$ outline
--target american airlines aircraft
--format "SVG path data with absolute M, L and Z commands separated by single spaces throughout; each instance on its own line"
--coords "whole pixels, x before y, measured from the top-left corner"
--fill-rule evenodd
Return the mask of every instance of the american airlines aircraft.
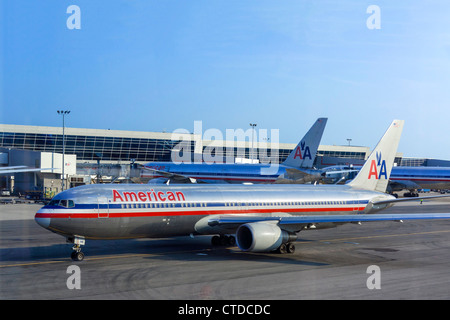
M 366 221 L 419 219 L 450 219 L 450 213 L 434 214 L 375 214 L 397 202 L 411 199 L 398 199 L 385 193 L 404 122 L 396 119 L 390 126 L 355 179 L 346 185 L 265 184 L 251 185 L 234 184 L 158 185 L 89 185 L 73 188 L 62 192 L 55 196 L 50 203 L 39 210 L 35 216 L 36 222 L 43 227 L 65 237 L 74 244 L 71 259 L 80 261 L 84 258 L 81 248 L 86 239 L 112 239 L 170 237 L 185 235 L 214 235 L 212 239 L 213 243 L 235 244 L 243 251 L 258 252 L 278 251 L 282 253 L 292 253 L 295 249 L 294 242 L 299 231 L 315 228 L 328 228 L 344 223 Z
M 159 179 L 170 180 L 170 183 L 189 183 L 194 181 L 198 182 L 217 183 L 242 183 L 246 182 L 255 183 L 271 183 L 284 178 L 296 179 L 298 183 L 310 182 L 320 177 L 319 172 L 312 169 L 313 165 L 323 132 L 327 122 L 327 118 L 318 118 L 313 125 L 283 163 L 279 164 L 250 164 L 190 163 L 158 162 L 153 162 L 145 164 L 141 173 L 141 178 Z
M 418 189 L 450 189 L 450 167 L 420 167 L 398 166 L 394 166 L 391 173 L 388 187 L 388 191 L 391 193 L 395 191 L 408 190 L 410 191 L 403 196 L 417 197 L 419 196 L 417 192 Z M 335 183 L 347 179 L 351 174 L 355 175 L 359 171 L 361 167 L 355 166 L 332 166 L 334 167 L 323 168 L 322 176 L 330 180 L 334 180 Z
M 450 168 L 442 167 L 395 167 L 391 175 L 391 179 L 389 187 L 394 191 L 406 189 L 407 188 L 410 192 L 404 196 L 409 196 L 418 197 L 417 189 L 450 189 Z

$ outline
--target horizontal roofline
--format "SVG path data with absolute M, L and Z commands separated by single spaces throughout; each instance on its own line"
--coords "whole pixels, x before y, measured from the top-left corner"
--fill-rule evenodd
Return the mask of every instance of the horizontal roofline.
M 141 138 L 150 139 L 177 140 L 186 139 L 197 140 L 200 136 L 193 134 L 177 134 L 162 132 L 129 131 L 123 130 L 97 129 L 65 127 L 65 135 L 72 135 L 94 136 L 103 137 Z M 0 124 L 0 132 L 29 133 L 62 135 L 62 127 L 38 126 L 20 125 Z M 343 149 L 355 152 L 370 153 L 370 147 L 356 146 L 348 146 L 324 145 L 320 145 L 319 148 L 322 151 L 342 151 Z M 203 146 L 220 146 L 227 147 L 222 143 L 227 140 L 202 140 Z M 272 148 L 277 146 L 270 142 L 266 143 L 255 141 L 255 148 L 261 148 L 263 147 Z M 298 144 L 294 143 L 278 143 L 278 149 L 292 149 Z M 234 141 L 234 147 L 250 147 L 250 141 Z

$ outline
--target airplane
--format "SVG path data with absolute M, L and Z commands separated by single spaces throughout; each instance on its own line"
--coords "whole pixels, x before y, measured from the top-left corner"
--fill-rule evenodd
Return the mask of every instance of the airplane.
M 450 168 L 446 167 L 422 167 L 400 166 L 394 166 L 392 170 L 388 187 L 388 192 L 400 191 L 406 189 L 410 191 L 403 195 L 407 197 L 418 197 L 417 189 L 450 189 Z M 356 166 L 335 166 L 321 169 L 323 170 L 322 176 L 329 181 L 336 183 L 349 179 L 359 171 L 361 167 Z
M 346 185 L 278 184 L 259 184 L 255 185 L 231 184 L 159 185 L 111 185 L 88 185 L 77 187 L 61 192 L 35 214 L 35 220 L 40 226 L 65 237 L 74 244 L 71 258 L 75 261 L 84 260 L 84 254 L 80 249 L 87 239 L 112 239 L 169 237 L 195 235 L 213 235 L 212 244 L 224 243 L 238 246 L 243 252 L 270 252 L 291 253 L 295 251 L 294 242 L 297 238 L 297 233 L 304 230 L 334 227 L 341 224 L 353 222 L 419 219 L 450 219 L 450 213 L 428 214 L 376 214 L 398 202 L 413 199 L 409 198 L 398 199 L 385 193 L 403 126 L 404 120 L 394 120 L 356 177 Z M 443 195 L 424 197 L 435 198 Z
M 394 191 L 399 191 L 405 189 L 410 191 L 403 196 L 416 197 L 420 196 L 417 192 L 418 189 L 450 189 L 450 168 L 442 167 L 407 167 L 400 166 L 398 167 L 394 167 L 391 177 L 391 181 L 389 187 Z
M 279 164 L 228 164 L 216 163 L 212 164 L 204 163 L 181 163 L 177 164 L 173 162 L 153 162 L 145 164 L 141 173 L 141 178 L 150 179 L 158 183 L 170 181 L 170 183 L 188 183 L 195 182 L 218 183 L 273 183 L 285 178 L 297 180 L 297 183 L 302 182 L 310 182 L 319 177 L 317 172 L 312 169 L 316 153 L 327 122 L 327 118 L 318 118 L 313 125 L 283 163 Z

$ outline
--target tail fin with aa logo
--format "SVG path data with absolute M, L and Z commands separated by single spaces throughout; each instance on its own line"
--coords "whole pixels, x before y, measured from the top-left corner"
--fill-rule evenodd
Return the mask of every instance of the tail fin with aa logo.
M 348 185 L 354 188 L 378 191 L 381 192 L 386 192 L 387 187 L 397 151 L 397 150 L 404 124 L 404 120 L 394 120 L 371 154 L 358 174 Z
M 290 167 L 297 168 L 312 168 L 313 166 L 317 151 L 319 145 L 327 122 L 327 118 L 318 118 L 310 129 L 282 164 Z

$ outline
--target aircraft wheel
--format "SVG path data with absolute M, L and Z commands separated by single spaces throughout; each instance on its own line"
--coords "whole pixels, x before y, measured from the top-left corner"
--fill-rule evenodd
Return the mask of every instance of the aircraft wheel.
M 236 240 L 234 236 L 226 236 L 223 235 L 219 236 L 214 236 L 211 238 L 211 242 L 213 246 L 235 246 L 236 242 Z
M 292 243 L 288 243 L 287 246 L 287 252 L 290 253 L 294 253 L 295 251 L 295 245 Z
M 234 236 L 229 236 L 228 239 L 228 245 L 233 246 L 237 245 L 236 244 L 236 240 Z
M 84 258 L 84 254 L 80 251 L 78 252 L 72 252 L 71 257 L 73 261 L 82 261 Z
M 228 241 L 228 236 L 225 236 L 223 235 L 219 237 L 220 241 L 219 239 L 220 243 L 220 246 L 225 246 L 227 245 L 229 240 Z
M 280 254 L 284 254 L 287 253 L 287 247 L 285 243 L 282 243 L 278 249 L 278 251 Z
M 211 242 L 213 246 L 219 246 L 221 242 L 221 240 L 219 236 L 214 236 L 211 238 Z

